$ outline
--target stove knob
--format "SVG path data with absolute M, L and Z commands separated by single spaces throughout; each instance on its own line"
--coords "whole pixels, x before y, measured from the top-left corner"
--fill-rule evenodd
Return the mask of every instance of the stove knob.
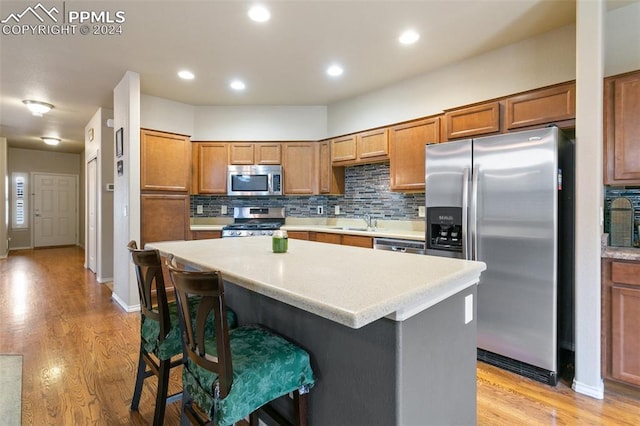
M 254 232 L 253 231 L 249 231 L 248 234 L 249 236 L 253 236 L 254 234 Z
M 266 235 L 271 236 L 273 235 L 273 231 L 266 231 Z

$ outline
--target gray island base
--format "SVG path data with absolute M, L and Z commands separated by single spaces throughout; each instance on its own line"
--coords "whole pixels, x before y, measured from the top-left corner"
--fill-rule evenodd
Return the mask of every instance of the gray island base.
M 476 425 L 476 286 L 480 273 L 486 266 L 482 263 L 293 240 L 289 242 L 289 252 L 282 254 L 270 253 L 270 239 L 265 237 L 150 243 L 148 247 L 157 248 L 165 255 L 171 253 L 187 265 L 196 269 L 219 269 L 225 278 L 227 304 L 236 311 L 241 324 L 260 323 L 305 348 L 310 354 L 317 383 L 309 394 L 309 424 L 317 426 L 402 425 Z

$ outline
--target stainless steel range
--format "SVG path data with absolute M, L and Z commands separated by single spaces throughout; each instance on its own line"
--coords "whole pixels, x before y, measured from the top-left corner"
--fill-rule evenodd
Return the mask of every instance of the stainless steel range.
M 285 211 L 284 207 L 272 207 L 268 208 L 252 207 L 234 207 L 234 223 L 222 228 L 222 238 L 233 237 L 239 237 L 258 236 L 265 235 L 269 236 L 273 234 L 273 231 L 279 229 L 285 222 Z

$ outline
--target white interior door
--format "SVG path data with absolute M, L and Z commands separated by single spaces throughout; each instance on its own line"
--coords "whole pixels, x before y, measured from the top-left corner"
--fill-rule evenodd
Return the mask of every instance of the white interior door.
M 97 198 L 98 191 L 97 184 L 97 159 L 93 159 L 88 163 L 87 170 L 87 175 L 88 219 L 87 246 L 87 257 L 88 267 L 92 272 L 97 273 L 97 267 L 96 261 L 97 257 Z
M 77 244 L 77 176 L 41 174 L 34 174 L 34 247 L 40 247 Z

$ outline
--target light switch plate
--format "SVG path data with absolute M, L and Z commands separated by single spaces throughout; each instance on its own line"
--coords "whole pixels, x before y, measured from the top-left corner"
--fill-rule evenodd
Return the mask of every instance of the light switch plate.
M 339 215 L 340 213 L 340 207 L 341 206 L 338 205 L 334 206 L 334 213 L 335 215 Z
M 473 294 L 470 294 L 465 297 L 465 324 L 466 324 L 470 323 L 473 319 Z
M 323 206 L 317 206 L 317 213 L 318 215 L 322 215 L 323 213 Z
M 222 205 L 221 208 L 221 213 L 222 215 L 226 215 L 228 211 L 226 205 Z
M 426 207 L 424 206 L 419 206 L 418 211 L 418 217 L 425 217 L 426 215 Z
M 201 205 L 197 205 L 196 212 L 198 214 L 203 214 L 203 206 Z

